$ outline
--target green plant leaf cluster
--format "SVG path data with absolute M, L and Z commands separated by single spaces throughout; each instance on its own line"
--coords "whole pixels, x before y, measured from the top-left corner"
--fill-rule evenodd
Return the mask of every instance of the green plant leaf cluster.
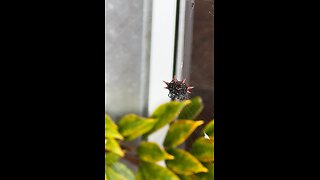
M 136 176 L 136 180 L 175 180 L 179 180 L 179 177 L 174 173 L 168 169 L 154 163 L 146 162 L 142 161 L 140 165 L 139 164 L 139 169 L 137 174 Z
M 175 159 L 173 158 L 175 157 L 168 153 L 157 144 L 152 142 L 142 142 L 137 149 L 137 151 L 139 159 L 147 162 L 151 162 L 154 163 L 162 160 L 169 159 Z
M 112 180 L 133 180 L 135 179 L 135 175 L 134 174 L 127 166 L 122 163 L 118 162 L 117 162 L 112 163 L 112 164 L 105 167 L 106 177 L 105 179 Z
M 154 126 L 157 121 L 155 120 L 157 119 L 145 118 L 144 118 L 134 114 L 128 114 L 121 118 L 121 119 L 118 124 L 120 133 L 125 137 L 125 140 L 129 141 L 133 140 L 142 135 L 150 131 Z
M 214 122 L 213 120 L 204 125 L 204 121 L 196 119 L 203 109 L 202 99 L 198 96 L 190 100 L 178 101 L 172 101 L 161 105 L 152 113 L 150 117 L 144 117 L 134 114 L 130 114 L 124 115 L 116 124 L 107 114 L 105 117 L 105 138 L 106 142 L 105 147 L 105 178 L 109 180 L 166 180 L 200 180 L 213 179 L 214 165 L 214 130 Z M 141 136 L 143 139 L 135 150 L 137 157 L 139 161 L 137 165 L 138 169 L 135 173 L 118 160 L 125 157 L 126 151 L 120 146 L 119 142 L 128 142 L 134 140 Z M 169 128 L 162 146 L 156 143 L 147 141 L 147 137 L 169 123 Z M 178 147 L 183 144 L 199 127 L 203 133 L 197 134 L 199 136 L 193 143 L 190 151 Z M 157 163 L 164 160 L 166 166 L 161 166 Z
M 120 158 L 124 156 L 125 152 L 120 146 L 118 141 L 124 139 L 124 137 L 120 134 L 118 130 L 118 126 L 112 121 L 110 117 L 106 114 L 105 117 L 105 179 L 108 180 L 134 180 L 134 176 L 133 172 L 122 163 L 118 161 Z
M 203 124 L 203 121 L 184 120 L 179 120 L 171 124 L 164 141 L 164 143 L 163 145 L 167 148 L 175 147 L 183 143 L 192 133 L 197 127 Z

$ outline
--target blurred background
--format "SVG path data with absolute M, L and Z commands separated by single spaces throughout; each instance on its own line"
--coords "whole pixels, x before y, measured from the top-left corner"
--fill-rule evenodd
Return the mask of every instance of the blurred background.
M 186 79 L 187 84 L 193 86 L 192 97 L 197 96 L 202 97 L 205 106 L 203 111 L 198 118 L 207 122 L 213 119 L 214 105 L 213 87 L 214 49 L 213 24 L 214 24 L 213 5 L 213 0 L 105 0 L 105 103 L 105 110 L 116 122 L 124 115 L 128 113 L 135 113 L 142 116 L 149 116 L 158 105 L 171 100 L 168 96 L 168 90 L 164 89 L 165 85 L 161 80 L 170 81 L 175 74 L 179 80 Z M 154 141 L 162 143 L 167 127 L 165 127 L 149 137 Z M 191 136 L 184 146 L 188 147 L 194 138 Z M 132 146 L 133 144 L 140 140 L 132 141 Z

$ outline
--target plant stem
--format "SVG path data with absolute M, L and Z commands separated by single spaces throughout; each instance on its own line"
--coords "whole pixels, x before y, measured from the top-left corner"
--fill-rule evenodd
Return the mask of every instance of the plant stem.
M 139 159 L 137 155 L 136 148 L 137 147 L 132 147 L 127 145 L 124 143 L 120 143 L 121 148 L 125 150 L 126 152 L 124 157 L 122 157 L 133 164 L 138 165 L 139 161 Z
M 139 159 L 136 154 L 136 153 L 131 154 L 129 153 L 125 153 L 125 156 L 123 158 L 127 160 L 133 164 L 138 165 L 139 163 Z

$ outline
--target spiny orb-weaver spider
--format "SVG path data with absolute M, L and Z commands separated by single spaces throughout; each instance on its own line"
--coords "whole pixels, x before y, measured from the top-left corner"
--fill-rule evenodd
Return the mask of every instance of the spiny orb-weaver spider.
M 178 81 L 176 77 L 177 76 L 174 76 L 172 81 L 170 82 L 163 81 L 167 86 L 168 87 L 164 87 L 169 90 L 169 94 L 168 95 L 171 100 L 177 100 L 181 101 L 184 100 L 189 99 L 189 95 L 191 92 L 190 90 L 194 88 L 195 87 L 189 86 L 185 83 L 186 81 L 186 79 L 185 79 L 182 81 Z

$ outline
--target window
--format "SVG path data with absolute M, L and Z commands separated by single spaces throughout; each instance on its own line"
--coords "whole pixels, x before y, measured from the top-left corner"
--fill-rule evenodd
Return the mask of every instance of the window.
M 192 96 L 202 96 L 205 106 L 205 108 L 199 118 L 209 122 L 213 117 L 213 17 L 212 12 L 213 1 L 207 0 L 152 0 L 129 0 L 125 1 L 113 0 L 106 1 L 106 54 L 105 67 L 106 71 L 105 104 L 105 111 L 115 120 L 119 120 L 122 115 L 129 113 L 135 113 L 143 116 L 147 116 L 159 105 L 170 100 L 168 97 L 168 91 L 163 88 L 165 85 L 162 80 L 170 81 L 175 74 L 180 79 L 186 78 L 188 84 L 194 86 Z M 152 141 L 162 144 L 168 126 L 167 126 L 148 137 Z M 190 141 L 186 143 L 187 148 L 192 140 L 192 136 Z

